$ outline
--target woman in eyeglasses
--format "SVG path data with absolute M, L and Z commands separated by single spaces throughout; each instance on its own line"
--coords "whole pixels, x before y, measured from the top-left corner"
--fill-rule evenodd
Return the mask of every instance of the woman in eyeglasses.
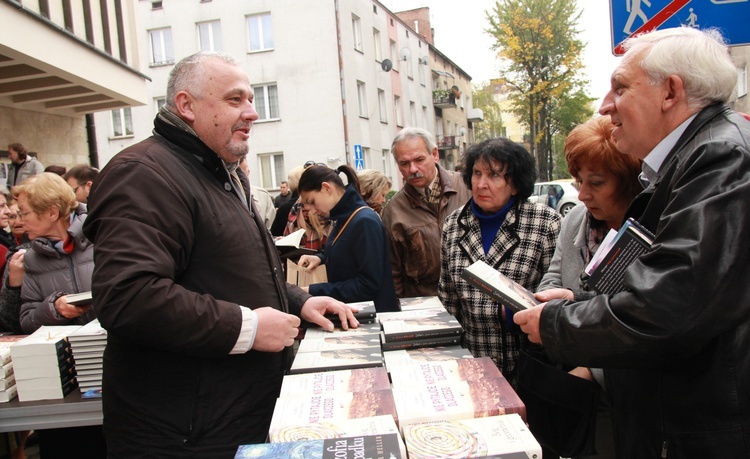
M 84 325 L 96 317 L 91 305 L 75 306 L 67 303 L 66 294 L 90 291 L 93 268 L 93 244 L 81 233 L 86 214 L 86 207 L 79 204 L 71 188 L 60 176 L 53 173 L 44 172 L 29 178 L 13 188 L 13 195 L 18 201 L 19 213 L 25 229 L 32 241 L 30 248 L 24 255 L 25 274 L 21 291 L 22 304 L 20 314 L 20 323 L 24 333 L 32 333 L 43 325 Z
M 346 303 L 366 301 L 374 301 L 376 311 L 380 312 L 400 310 L 393 282 L 386 230 L 378 214 L 367 205 L 360 195 L 357 174 L 349 167 L 344 165 L 334 170 L 324 166 L 314 165 L 305 170 L 300 179 L 298 189 L 303 204 L 314 214 L 319 214 L 333 221 L 333 225 L 322 254 L 313 256 L 303 255 L 300 259 L 300 266 L 311 269 L 321 264 L 326 264 L 328 282 L 309 285 L 309 294 L 330 296 Z M 340 177 L 341 172 L 347 177 L 347 186 Z

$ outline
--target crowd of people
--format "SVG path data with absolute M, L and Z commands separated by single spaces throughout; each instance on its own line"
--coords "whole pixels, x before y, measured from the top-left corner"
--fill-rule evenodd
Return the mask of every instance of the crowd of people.
M 250 183 L 247 161 L 249 131 L 257 118 L 249 78 L 237 61 L 224 53 L 197 53 L 177 63 L 170 74 L 166 102 L 154 121 L 154 135 L 118 153 L 101 172 L 83 165 L 58 174 L 44 171 L 21 144 L 10 144 L 9 192 L 0 193 L 0 259 L 4 258 L 0 299 L 0 324 L 7 333 L 31 333 L 42 325 L 81 324 L 97 317 L 108 332 L 103 381 L 104 432 L 108 457 L 231 457 L 239 444 L 264 442 L 283 374 L 289 368 L 294 340 L 303 321 L 333 329 L 327 314 L 337 314 L 344 329 L 359 326 L 345 302 L 374 301 L 377 311 L 399 311 L 398 298 L 436 296 L 464 327 L 464 344 L 475 357 L 489 356 L 515 388 L 520 351 L 536 348 L 578 377 L 598 382 L 604 388 L 597 435 L 598 457 L 637 458 L 750 457 L 750 291 L 747 286 L 750 226 L 743 216 L 750 196 L 750 122 L 726 106 L 738 76 L 719 33 L 680 27 L 629 38 L 597 117 L 574 128 L 565 142 L 565 161 L 583 202 L 564 218 L 547 205 L 528 201 L 537 177 L 534 159 L 521 145 L 500 137 L 474 144 L 463 154 L 461 172 L 443 169 L 434 137 L 424 129 L 408 126 L 396 134 L 390 148 L 404 184 L 389 200 L 392 182 L 381 172 L 310 162 L 291 169 L 276 198 Z M 587 286 L 584 269 L 609 231 L 618 229 L 631 216 L 656 235 L 651 249 L 625 271 L 623 292 L 601 296 Z M 543 304 L 516 314 L 466 282 L 462 270 L 479 259 L 533 292 Z M 301 245 L 317 252 L 295 260 L 306 270 L 326 266 L 328 281 L 303 287 L 288 283 L 274 239 L 304 229 Z M 93 306 L 69 306 L 65 294 L 93 290 Z M 554 445 L 545 445 L 545 455 L 557 457 Z

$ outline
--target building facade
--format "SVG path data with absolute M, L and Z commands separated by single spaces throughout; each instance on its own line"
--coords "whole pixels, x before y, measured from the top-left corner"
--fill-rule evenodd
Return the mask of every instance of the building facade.
M 260 117 L 251 132 L 249 162 L 252 183 L 275 192 L 290 169 L 311 160 L 336 168 L 342 164 L 379 170 L 393 179 L 394 188 L 399 189 L 401 181 L 390 151 L 391 140 L 403 126 L 420 126 L 438 135 L 468 131 L 466 121 L 445 126 L 438 122 L 433 104 L 433 75 L 429 58 L 435 51 L 424 37 L 376 0 L 166 0 L 162 1 L 140 0 L 137 4 L 140 50 L 147 62 L 143 71 L 153 80 L 148 87 L 148 103 L 143 107 L 125 108 L 95 115 L 100 158 L 104 163 L 122 149 L 151 135 L 154 116 L 165 101 L 167 78 L 175 62 L 200 50 L 227 52 L 239 60 L 247 72 L 255 92 L 256 109 Z M 471 96 L 470 81 L 466 74 L 463 93 Z M 130 120 L 130 124 L 123 126 L 120 120 Z
M 7 165 L 7 146 L 11 143 L 21 143 L 46 166 L 55 164 L 69 167 L 78 163 L 90 163 L 90 156 L 96 158 L 95 142 L 87 140 L 94 137 L 92 123 L 87 123 L 87 116 L 99 111 L 145 104 L 148 78 L 137 70 L 141 67 L 135 20 L 136 0 L 107 0 L 84 2 L 57 0 L 34 1 L 0 0 L 0 17 L 3 25 L 0 29 L 0 157 Z

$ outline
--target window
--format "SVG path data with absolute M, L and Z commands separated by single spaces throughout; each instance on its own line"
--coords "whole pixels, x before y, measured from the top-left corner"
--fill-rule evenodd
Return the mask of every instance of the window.
M 168 65 L 174 63 L 174 58 L 171 28 L 165 28 L 163 29 L 153 30 L 149 32 L 151 48 L 151 66 Z
M 386 176 L 390 177 L 391 175 L 391 166 L 390 168 L 391 161 L 391 157 L 390 150 L 386 149 L 382 149 L 382 171 Z
M 738 69 L 737 95 L 738 98 L 747 95 L 747 65 L 746 65 Z
M 394 96 L 394 111 L 396 123 L 397 126 L 402 127 L 403 125 L 403 120 L 401 108 L 401 98 L 398 96 Z
M 158 97 L 154 99 L 154 105 L 156 109 L 157 114 L 165 104 L 166 106 L 166 97 Z
M 284 159 L 282 153 L 276 153 L 272 154 L 266 154 L 258 155 L 258 160 L 260 165 L 261 177 L 261 187 L 267 189 L 276 189 L 280 187 L 281 180 L 282 181 L 288 180 L 284 173 Z
M 271 85 L 253 86 L 254 96 L 254 104 L 259 116 L 259 120 L 266 120 L 279 119 L 278 95 L 277 86 L 275 84 Z
M 354 44 L 354 49 L 358 51 L 363 52 L 362 36 L 361 23 L 360 18 L 355 15 L 352 15 L 353 38 Z
M 248 46 L 250 51 L 259 51 L 273 49 L 274 45 L 273 38 L 273 30 L 271 17 L 270 13 L 263 13 L 265 14 L 252 15 L 247 18 L 249 41 Z
M 223 49 L 221 33 L 221 26 L 220 21 L 212 21 L 208 22 L 198 23 L 199 46 L 201 51 L 222 51 Z
M 125 137 L 133 135 L 133 126 L 132 122 L 131 107 L 114 110 L 111 112 L 112 116 L 113 137 Z
M 426 77 L 425 77 L 427 65 L 422 63 L 425 61 L 420 60 L 418 66 L 418 74 L 419 82 L 422 86 L 426 86 Z
M 387 114 L 386 100 L 385 91 L 381 89 L 378 89 L 378 99 L 380 118 L 381 123 L 387 123 L 388 119 Z
M 359 109 L 359 116 L 366 118 L 368 117 L 367 100 L 366 87 L 365 83 L 357 80 L 357 90 Z
M 428 114 L 427 107 L 423 105 L 422 108 L 423 125 L 426 126 L 428 122 Z
M 163 1 L 153 0 L 152 1 L 152 9 L 154 10 L 163 8 Z
M 417 126 L 417 122 L 416 107 L 414 102 L 410 102 L 410 110 L 411 126 Z
M 382 61 L 382 51 L 381 38 L 379 30 L 373 28 L 373 38 L 374 50 L 375 60 L 378 62 Z
M 362 147 L 364 163 L 364 168 L 371 168 L 373 163 L 373 160 L 371 156 L 371 149 L 367 147 Z

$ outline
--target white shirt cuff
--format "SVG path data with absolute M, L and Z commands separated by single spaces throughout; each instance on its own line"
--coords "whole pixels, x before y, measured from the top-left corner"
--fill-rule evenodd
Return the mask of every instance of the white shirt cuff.
M 242 314 L 242 325 L 240 333 L 236 343 L 232 350 L 230 351 L 230 355 L 239 354 L 243 354 L 252 348 L 256 335 L 257 329 L 256 325 L 258 321 L 257 313 L 249 308 L 243 306 L 239 306 Z

